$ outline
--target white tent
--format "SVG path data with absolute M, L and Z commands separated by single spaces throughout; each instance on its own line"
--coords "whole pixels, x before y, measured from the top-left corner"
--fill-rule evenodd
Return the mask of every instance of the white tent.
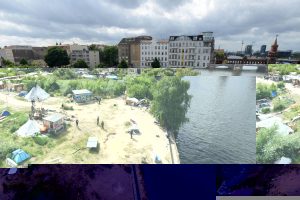
M 293 161 L 289 158 L 285 157 L 281 157 L 280 159 L 274 162 L 274 164 L 291 164 L 292 162 Z
M 40 132 L 40 128 L 38 123 L 36 121 L 32 120 L 28 120 L 25 124 L 18 129 L 16 133 L 18 133 L 16 134 L 22 137 L 26 137 L 35 136 L 33 135 Z
M 37 86 L 32 88 L 30 92 L 25 96 L 25 99 L 28 101 L 33 101 L 31 100 L 38 101 L 43 101 L 50 97 L 50 96 L 47 92 L 37 85 Z

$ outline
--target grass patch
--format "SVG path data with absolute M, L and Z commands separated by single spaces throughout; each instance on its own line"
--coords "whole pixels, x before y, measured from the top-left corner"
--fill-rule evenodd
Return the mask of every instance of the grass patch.
M 271 111 L 271 109 L 269 108 L 262 108 L 261 112 L 264 114 L 270 113 Z
M 276 98 L 272 101 L 273 105 L 273 111 L 275 112 L 279 112 L 284 110 L 290 106 L 293 102 L 290 100 L 286 98 L 280 98 L 278 97 Z
M 295 105 L 291 106 L 289 110 L 283 113 L 284 118 L 288 120 L 292 120 L 292 119 L 300 114 L 300 104 Z

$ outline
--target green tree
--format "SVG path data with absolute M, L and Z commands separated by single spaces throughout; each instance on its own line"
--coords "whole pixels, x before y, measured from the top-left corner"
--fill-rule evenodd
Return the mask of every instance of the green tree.
M 151 67 L 154 68 L 161 68 L 161 66 L 159 60 L 155 57 L 154 61 L 151 63 Z
M 128 64 L 127 63 L 123 58 L 118 66 L 118 68 L 128 68 Z
M 98 50 L 99 50 L 95 44 L 93 44 L 88 47 L 90 51 L 91 50 L 95 50 L 93 51 Z
M 117 66 L 118 62 L 118 50 L 117 46 L 105 46 L 103 51 L 100 51 L 100 61 L 107 67 L 113 67 Z
M 162 125 L 164 127 L 168 130 L 174 132 L 178 131 L 178 130 L 183 123 L 188 121 L 185 115 L 190 105 L 191 95 L 188 94 L 188 90 L 190 86 L 189 82 L 183 80 L 179 77 L 169 76 L 164 76 L 152 89 L 153 100 L 151 106 L 151 112 Z
M 45 61 L 49 67 L 59 67 L 63 66 L 68 65 L 70 64 L 68 55 L 67 54 L 66 50 L 63 49 L 59 47 L 51 47 L 53 48 L 49 48 L 45 57 Z
M 73 67 L 76 68 L 88 68 L 89 67 L 85 61 L 81 59 L 80 59 L 76 61 L 77 62 L 73 64 Z
M 3 65 L 7 67 L 11 67 L 15 64 L 9 60 L 5 59 L 2 57 L 1 57 Z
M 20 64 L 23 65 L 28 65 L 28 64 L 27 60 L 23 58 L 22 60 L 21 58 Z

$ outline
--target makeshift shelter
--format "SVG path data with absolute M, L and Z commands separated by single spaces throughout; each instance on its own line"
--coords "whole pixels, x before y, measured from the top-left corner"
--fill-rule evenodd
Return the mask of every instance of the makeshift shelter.
M 274 164 L 291 164 L 292 162 L 293 161 L 289 158 L 285 157 L 281 157 L 280 159 L 274 162 Z
M 25 151 L 21 149 L 18 149 L 14 151 L 13 150 L 11 158 L 16 164 L 20 164 L 30 158 L 30 155 L 25 152 Z
M 28 101 L 43 101 L 49 98 L 50 96 L 47 92 L 37 85 L 38 86 L 33 87 L 30 91 L 24 98 Z
M 270 128 L 274 126 L 275 124 L 277 127 L 277 133 L 283 135 L 288 135 L 295 132 L 294 131 L 294 130 L 282 122 L 282 119 L 278 117 L 275 116 L 270 118 L 262 120 L 256 123 L 256 127 L 257 129 L 262 128 Z
M 17 95 L 21 97 L 25 97 L 28 93 L 27 91 L 22 91 Z
M 36 121 L 32 120 L 28 120 L 25 124 L 18 129 L 16 133 L 18 133 L 16 134 L 22 137 L 28 137 L 33 136 L 37 133 L 40 133 L 40 127 L 38 123 Z
M 130 97 L 126 98 L 126 105 L 129 105 L 134 106 L 138 105 L 139 101 L 138 99 L 134 98 L 128 98 Z
M 109 79 L 114 80 L 118 80 L 118 77 L 115 75 L 107 75 L 106 78 Z
M 80 90 L 74 90 L 72 91 L 73 95 L 73 98 L 76 103 L 84 103 L 89 102 L 93 100 L 93 93 L 91 91 L 84 89 Z
M 98 141 L 97 137 L 89 137 L 87 143 L 87 148 L 97 148 L 98 145 Z
M 8 111 L 6 110 L 5 110 L 1 113 L 0 117 L 6 117 L 12 114 Z
M 55 114 L 54 114 L 50 116 L 44 118 L 43 120 L 43 124 L 47 129 L 49 131 L 54 131 L 56 133 L 59 131 L 64 129 L 64 115 L 62 115 L 57 113 Z

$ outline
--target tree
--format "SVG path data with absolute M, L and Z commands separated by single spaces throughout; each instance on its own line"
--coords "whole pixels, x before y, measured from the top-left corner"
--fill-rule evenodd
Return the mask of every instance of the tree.
M 2 57 L 1 57 L 3 65 L 5 66 L 9 66 L 9 67 L 14 65 L 14 63 L 9 60 L 5 59 Z
M 22 65 L 28 65 L 27 59 L 26 61 L 24 58 L 20 61 L 21 66 Z
M 88 68 L 89 67 L 85 61 L 81 59 L 80 59 L 75 62 L 77 63 L 74 63 L 73 67 L 76 68 Z
M 105 46 L 103 52 L 102 50 L 98 53 L 100 53 L 100 61 L 107 67 L 115 67 L 118 63 L 118 50 L 117 46 Z
M 151 67 L 154 68 L 161 68 L 161 66 L 159 60 L 155 57 L 154 61 L 151 63 Z
M 191 95 L 188 94 L 188 90 L 190 86 L 189 82 L 183 80 L 179 77 L 173 76 L 172 77 L 168 76 L 164 76 L 152 89 L 153 100 L 151 106 L 151 112 L 162 125 L 164 127 L 169 131 L 176 132 L 184 122 L 187 122 L 188 120 L 185 115 L 190 105 Z
M 88 48 L 90 49 L 88 50 L 93 50 L 94 51 L 99 50 L 95 44 L 90 45 Z
M 120 65 L 119 63 L 118 68 L 128 68 L 128 66 L 127 62 L 123 59 L 122 58 Z
M 63 66 L 68 65 L 70 64 L 68 55 L 66 51 L 66 50 L 63 49 L 59 47 L 51 47 L 53 48 L 49 48 L 45 57 L 45 61 L 49 67 L 59 67 Z

